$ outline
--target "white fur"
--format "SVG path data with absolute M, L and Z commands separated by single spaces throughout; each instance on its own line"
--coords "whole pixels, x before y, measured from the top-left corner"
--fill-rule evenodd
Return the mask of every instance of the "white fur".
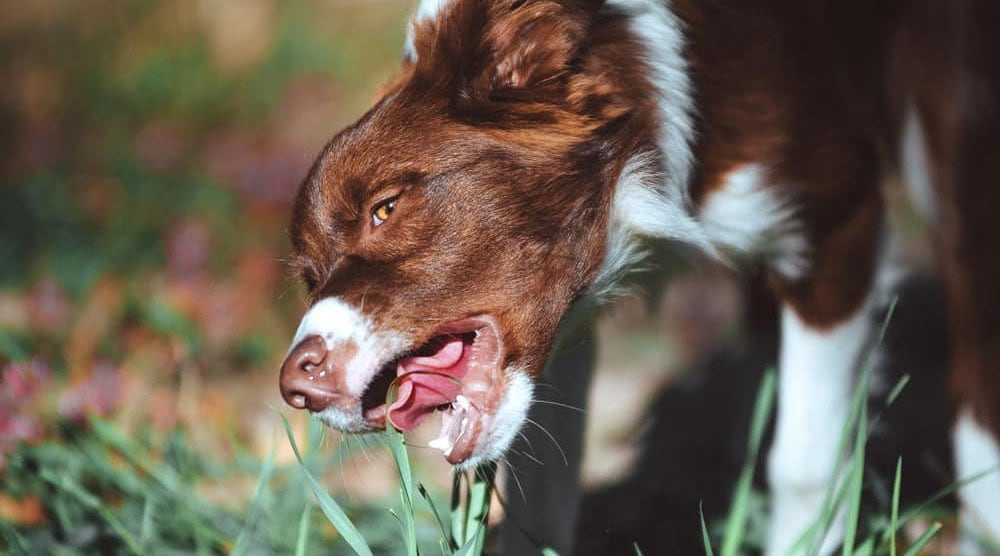
M 762 255 L 777 272 L 787 278 L 794 279 L 804 276 L 807 270 L 806 256 L 808 243 L 795 216 L 794 208 L 788 200 L 781 198 L 779 189 L 768 183 L 766 169 L 760 164 L 748 164 L 728 173 L 723 187 L 709 196 L 700 211 L 699 216 L 705 232 L 712 242 L 720 247 L 742 253 Z
M 960 498 L 962 503 L 961 516 L 963 531 L 963 554 L 995 554 L 985 548 L 977 546 L 976 539 L 985 537 L 995 543 L 1000 542 L 1000 449 L 995 438 L 974 419 L 970 410 L 966 408 L 961 410 L 955 425 L 953 433 L 955 456 L 956 477 L 959 481 L 986 472 L 990 473 L 960 489 Z
M 687 62 L 684 56 L 684 40 L 681 22 L 664 0 L 608 0 L 607 7 L 629 16 L 631 31 L 644 47 L 644 59 L 648 67 L 648 77 L 654 89 L 659 116 L 656 150 L 635 153 L 623 168 L 616 185 L 609 225 L 606 255 L 590 293 L 599 299 L 614 292 L 616 282 L 645 256 L 640 238 L 668 239 L 692 244 L 710 253 L 715 252 L 704 233 L 690 213 L 688 190 L 693 158 L 691 146 L 694 139 L 694 103 Z
M 664 174 L 664 192 L 673 201 L 684 207 L 688 205 L 689 196 L 688 189 L 693 160 L 691 147 L 694 137 L 694 115 L 695 107 L 687 63 L 684 53 L 684 40 L 681 21 L 673 12 L 667 0 L 608 0 L 607 7 L 621 11 L 631 16 L 630 29 L 644 46 L 646 63 L 649 69 L 648 77 L 655 89 L 660 118 L 657 144 L 659 148 Z
M 929 221 L 935 221 L 937 217 L 936 211 L 934 189 L 930 173 L 928 151 L 923 127 L 920 122 L 918 113 L 915 106 L 910 102 L 907 107 L 904 119 L 900 148 L 901 171 L 904 184 L 913 206 Z
M 370 335 L 370 324 L 360 313 L 339 299 L 330 297 L 320 300 L 309 309 L 303 317 L 292 341 L 290 351 L 308 336 L 318 335 L 324 338 L 329 350 L 337 343 L 342 341 Z
M 871 323 L 866 304 L 852 318 L 828 330 L 818 330 L 808 325 L 787 305 L 782 309 L 782 335 L 777 418 L 774 443 L 769 456 L 769 479 L 771 488 L 772 514 L 767 549 L 768 555 L 784 555 L 799 537 L 819 515 L 829 482 L 837 477 L 841 462 L 837 461 L 837 444 L 847 419 L 855 370 L 863 347 L 869 338 Z M 821 554 L 828 554 L 841 541 L 843 524 L 842 515 L 825 538 Z
M 526 420 L 529 408 L 533 400 L 533 381 L 525 371 L 518 369 L 507 369 L 508 384 L 502 400 L 495 414 L 490 418 L 479 437 L 472 457 L 455 467 L 462 469 L 473 469 L 483 462 L 497 460 L 507 451 Z
M 656 155 L 649 150 L 632 156 L 623 169 L 616 185 L 609 221 L 608 242 L 604 261 L 592 288 L 592 293 L 601 299 L 613 291 L 616 282 L 646 254 L 641 245 L 641 237 L 675 240 L 697 246 L 706 251 L 713 252 L 713 247 L 699 225 L 690 215 L 685 207 L 665 194 L 656 162 Z
M 764 258 L 778 274 L 790 279 L 800 278 L 808 272 L 808 242 L 796 217 L 793 205 L 780 197 L 780 190 L 767 182 L 765 168 L 758 164 L 749 164 L 732 171 L 721 188 L 711 194 L 701 208 L 697 219 L 691 216 L 683 205 L 663 192 L 654 154 L 642 152 L 633 156 L 626 164 L 617 183 L 611 210 L 606 255 L 591 292 L 598 297 L 603 297 L 614 291 L 614 284 L 645 255 L 640 242 L 641 237 L 675 240 L 698 247 L 710 255 L 720 257 L 716 249 Z
M 304 316 L 294 337 L 290 351 L 308 336 L 317 335 L 325 339 L 327 350 L 332 350 L 339 344 L 350 342 L 354 344 L 357 349 L 353 358 L 345 363 L 345 383 L 350 394 L 359 397 L 388 358 L 409 346 L 412 341 L 400 332 L 382 327 L 376 334 L 373 330 L 371 321 L 355 309 L 338 298 L 330 297 L 321 300 L 312 306 Z

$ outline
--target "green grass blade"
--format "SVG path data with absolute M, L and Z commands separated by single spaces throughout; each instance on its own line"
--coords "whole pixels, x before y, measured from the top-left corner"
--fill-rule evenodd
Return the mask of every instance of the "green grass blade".
M 886 403 L 886 407 L 892 406 L 909 382 L 911 378 L 909 374 L 905 374 L 900 379 L 887 396 Z
M 479 556 L 482 552 L 475 547 L 479 544 L 478 537 L 478 529 L 475 535 L 468 539 L 460 549 L 454 553 L 454 556 Z
M 701 505 L 699 511 L 700 522 L 702 537 L 705 553 L 706 556 L 714 556 L 714 552 L 712 547 L 709 533 L 705 521 Z M 636 543 L 635 547 L 637 555 L 641 554 L 638 546 Z
M 488 516 L 491 496 L 493 491 L 496 472 L 496 464 L 491 462 L 480 466 L 475 469 L 474 476 L 470 490 L 469 503 L 465 529 L 467 535 L 474 531 L 472 538 L 476 540 L 472 554 L 477 555 L 482 554 L 485 537 L 486 524 Z
M 857 421 L 854 449 L 850 463 L 849 472 L 848 508 L 846 517 L 844 538 L 842 552 L 843 556 L 853 556 L 860 516 L 860 511 L 865 461 L 865 446 L 867 438 L 867 403 L 861 405 L 861 411 Z
M 942 528 L 942 524 L 936 521 L 928 530 L 924 532 L 904 554 L 904 556 L 916 556 L 933 538 L 940 530 Z
M 153 541 L 154 518 L 156 510 L 156 504 L 151 495 L 147 494 L 143 507 L 140 529 L 139 544 L 143 549 L 147 549 Z
M 890 556 L 896 556 L 897 552 L 897 534 L 899 526 L 899 505 L 901 486 L 902 464 L 902 457 L 900 456 L 897 461 L 896 471 L 894 481 L 889 531 L 890 552 Z
M 405 445 L 405 441 L 403 435 L 389 424 L 386 431 L 389 447 L 398 472 L 401 486 L 400 493 L 403 504 L 403 522 L 405 533 L 405 542 L 408 556 L 417 556 L 418 553 L 413 506 L 413 490 L 412 471 Z
M 752 455 L 756 456 L 759 452 L 765 431 L 773 411 L 776 392 L 776 385 L 777 377 L 775 369 L 771 368 L 765 373 L 761 386 L 759 387 L 754 409 L 751 430 L 751 437 L 749 443 L 749 450 Z
M 467 474 L 455 472 L 453 478 L 451 496 L 451 510 L 452 540 L 451 544 L 456 545 L 463 545 L 467 542 L 464 529 L 468 507 L 468 504 L 465 505 L 465 511 L 463 511 L 462 500 L 462 490 L 463 482 L 468 485 Z
M 285 416 L 281 415 L 286 434 L 295 455 L 316 499 L 321 509 L 340 534 L 356 553 L 362 556 L 373 556 L 372 551 L 363 537 L 342 509 L 311 474 L 305 464 L 293 435 L 290 424 Z
M 461 544 L 461 548 L 454 554 L 459 555 L 472 555 L 477 556 L 482 554 L 485 537 L 486 523 L 496 472 L 496 463 L 487 463 L 476 468 L 473 473 L 473 478 L 470 484 L 465 473 L 456 473 L 453 481 L 452 500 L 452 530 L 456 540 Z M 461 494 L 461 486 L 463 479 L 467 485 L 464 508 L 460 506 Z
M 874 553 L 875 543 L 875 539 L 873 535 L 864 541 L 857 549 L 854 553 L 854 556 L 872 556 Z
M 143 555 L 141 546 L 124 524 L 96 497 L 66 476 L 57 476 L 44 469 L 39 473 L 42 479 L 71 496 L 85 506 L 97 512 L 100 517 L 115 531 L 125 544 L 129 551 L 137 555 Z
M 441 531 L 442 537 L 442 541 L 448 546 L 451 551 L 458 550 L 458 545 L 453 540 L 447 524 L 426 488 L 423 484 L 418 484 L 418 492 L 430 508 Z
M 847 498 L 851 481 L 841 478 L 841 469 L 838 465 L 830 479 L 825 500 L 819 518 L 811 528 L 812 536 L 807 554 L 818 554 L 823 541 Z M 863 407 L 867 407 L 867 373 L 865 373 L 855 392 L 851 410 L 842 433 L 842 442 L 837 451 L 838 456 L 836 461 L 845 461 L 846 447 L 843 441 L 845 436 L 855 429 Z M 847 461 L 846 469 L 853 469 L 858 454 L 853 454 Z
M 893 317 L 899 300 L 899 296 L 895 295 L 890 303 L 886 313 L 886 315 L 880 327 L 879 333 L 876 345 L 881 346 L 884 342 L 884 340 L 889 324 Z
M 776 372 L 771 368 L 765 375 L 759 388 L 754 408 L 747 454 L 730 506 L 721 552 L 722 556 L 735 556 L 742 543 L 750 513 L 750 500 L 753 478 L 761 443 L 773 410 L 776 387 Z
M 955 482 L 939 491 L 925 501 L 919 506 L 907 511 L 900 519 L 900 523 L 907 523 L 919 515 L 925 512 L 934 504 L 964 487 L 994 473 L 1000 472 L 1000 466 L 995 466 L 976 474 Z
M 312 504 L 307 501 L 299 523 L 298 531 L 295 550 L 295 556 L 306 556 L 308 553 L 308 547 L 310 531 L 310 527 L 312 508 Z
M 819 546 L 831 526 L 835 514 L 827 508 L 840 508 L 847 496 L 850 481 L 840 481 L 829 487 L 830 492 L 824 502 L 824 509 L 818 519 L 813 522 L 806 530 L 802 532 L 790 548 L 786 551 L 785 555 L 799 554 L 802 550 L 806 550 L 805 554 L 812 555 L 817 554 Z
M 229 554 L 238 555 L 243 554 L 248 548 L 249 539 L 261 511 L 260 505 L 265 490 L 273 475 L 275 467 L 275 456 L 276 452 L 273 447 L 268 456 L 263 463 L 258 478 L 251 500 L 250 505 L 245 522 Z

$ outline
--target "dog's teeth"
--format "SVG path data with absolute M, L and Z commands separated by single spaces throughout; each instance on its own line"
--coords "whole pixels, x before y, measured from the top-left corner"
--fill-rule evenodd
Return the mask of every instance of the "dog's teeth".
M 428 444 L 429 447 L 442 451 L 445 456 L 449 456 L 453 448 L 453 445 L 450 439 L 446 436 L 442 436 L 438 438 L 430 441 Z

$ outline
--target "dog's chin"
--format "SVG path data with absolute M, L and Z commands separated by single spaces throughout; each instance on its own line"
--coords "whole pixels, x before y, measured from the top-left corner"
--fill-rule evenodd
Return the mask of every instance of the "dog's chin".
M 312 416 L 328 427 L 337 431 L 350 434 L 359 434 L 375 432 L 383 429 L 379 425 L 370 421 L 366 420 L 361 411 L 359 405 L 357 411 L 345 411 L 341 409 L 331 407 L 318 412 L 313 412 Z

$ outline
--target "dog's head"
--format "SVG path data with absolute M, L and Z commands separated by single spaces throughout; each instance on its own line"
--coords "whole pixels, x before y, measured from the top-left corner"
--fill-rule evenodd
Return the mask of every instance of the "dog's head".
M 628 54 L 621 40 L 624 22 L 615 15 L 598 15 L 598 1 L 452 0 L 438 3 L 414 20 L 401 73 L 361 120 L 336 135 L 324 149 L 298 192 L 292 224 L 293 260 L 314 302 L 304 317 L 281 372 L 282 394 L 293 407 L 309 409 L 330 426 L 351 433 L 384 428 L 386 418 L 399 429 L 410 430 L 435 411 L 442 411 L 442 435 L 434 443 L 451 463 L 468 466 L 501 456 L 521 426 L 530 403 L 533 379 L 541 372 L 561 321 L 572 303 L 590 290 L 606 260 L 614 185 L 632 153 L 651 140 L 635 113 L 644 102 L 625 92 L 646 85 L 627 75 L 612 58 Z M 397 395 L 385 405 L 391 383 Z

